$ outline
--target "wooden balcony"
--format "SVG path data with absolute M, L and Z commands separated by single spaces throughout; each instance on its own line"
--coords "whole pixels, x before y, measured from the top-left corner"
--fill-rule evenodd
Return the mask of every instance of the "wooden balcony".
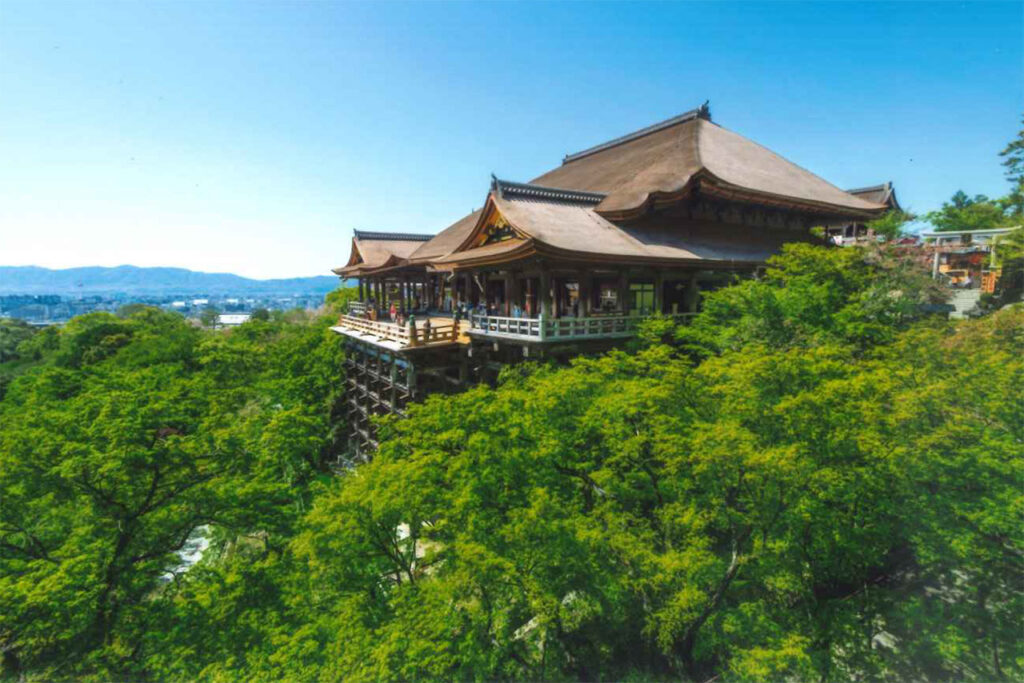
M 342 315 L 335 326 L 331 328 L 335 332 L 393 350 L 403 350 L 415 348 L 432 347 L 458 343 L 460 331 L 453 320 L 446 318 L 426 318 L 413 324 L 399 325 L 391 322 L 375 321 L 351 315 Z
M 478 337 L 537 342 L 566 342 L 605 339 L 628 338 L 634 336 L 640 323 L 650 317 L 642 315 L 549 318 L 522 318 L 476 315 L 472 315 L 469 322 L 468 335 Z M 686 313 L 670 315 L 680 325 L 696 314 Z

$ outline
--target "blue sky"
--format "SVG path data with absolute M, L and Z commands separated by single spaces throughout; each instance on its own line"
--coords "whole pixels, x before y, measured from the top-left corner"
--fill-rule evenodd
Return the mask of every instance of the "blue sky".
M 82 265 L 169 265 L 263 277 L 322 274 L 347 259 L 352 228 L 435 233 L 483 202 L 490 175 L 525 181 L 560 163 L 561 156 L 685 111 L 709 98 L 715 122 L 752 139 L 844 188 L 894 180 L 902 204 L 920 213 L 937 207 L 957 189 L 996 196 L 1007 190 L 997 154 L 1018 131 L 1024 102 L 1024 5 L 1017 3 L 626 4 L 265 2 L 90 3 L 1 1 L 0 6 L 0 264 L 63 267 Z

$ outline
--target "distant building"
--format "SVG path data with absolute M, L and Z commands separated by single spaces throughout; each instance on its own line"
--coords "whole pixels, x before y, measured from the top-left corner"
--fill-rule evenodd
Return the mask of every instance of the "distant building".
M 172 308 L 185 308 L 187 305 L 185 301 L 174 301 L 170 304 Z
M 934 278 L 946 280 L 951 286 L 968 289 L 979 288 L 985 292 L 993 292 L 1000 273 L 995 266 L 996 238 L 1014 231 L 1017 227 L 987 230 L 929 232 L 920 234 L 924 242 L 921 247 L 932 259 L 932 274 Z
M 861 240 L 866 240 L 874 238 L 873 232 L 868 228 L 864 222 L 855 221 L 826 227 L 826 234 L 834 243 L 844 246 L 856 243 Z M 902 210 L 897 200 L 892 182 L 888 181 L 882 184 L 868 187 L 846 190 L 850 194 L 873 203 L 885 205 L 890 210 Z
M 201 306 L 205 306 L 209 305 L 209 299 L 204 298 L 202 299 L 192 299 L 191 305 L 196 307 Z
M 238 326 L 243 324 L 251 318 L 251 314 L 220 314 L 217 319 L 217 326 L 229 327 Z

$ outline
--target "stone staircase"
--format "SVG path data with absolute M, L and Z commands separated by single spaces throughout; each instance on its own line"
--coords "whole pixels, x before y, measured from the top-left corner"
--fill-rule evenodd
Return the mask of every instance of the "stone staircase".
M 982 292 L 980 288 L 974 288 L 972 289 L 959 289 L 955 290 L 949 303 L 955 307 L 954 311 L 950 313 L 950 318 L 960 319 L 965 317 L 965 313 L 973 308 L 977 304 Z

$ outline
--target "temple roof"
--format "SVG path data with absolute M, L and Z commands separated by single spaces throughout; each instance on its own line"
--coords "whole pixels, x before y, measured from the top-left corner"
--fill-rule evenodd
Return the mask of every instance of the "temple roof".
M 661 219 L 651 206 L 665 206 L 696 195 L 719 197 L 734 203 L 776 208 L 820 221 L 871 219 L 881 214 L 896 200 L 889 182 L 878 195 L 873 187 L 848 193 L 758 144 L 713 123 L 707 104 L 691 111 L 565 157 L 561 165 L 525 184 L 493 178 L 487 205 L 455 222 L 435 236 L 356 233 L 349 265 L 334 272 L 345 275 L 398 266 L 438 264 L 443 269 L 470 259 L 520 255 L 532 249 L 574 254 L 639 259 L 719 259 L 760 260 L 770 252 L 757 230 L 745 230 L 741 239 L 751 247 L 744 251 L 737 232 L 718 223 L 715 234 L 710 225 L 690 219 L 647 231 Z M 493 245 L 476 238 L 490 211 L 498 210 L 519 233 L 514 244 Z
M 601 198 L 571 191 L 495 179 L 490 196 L 476 224 L 465 233 L 461 247 L 449 255 L 430 261 L 441 270 L 539 254 L 557 257 L 642 263 L 647 262 L 698 262 L 712 260 L 720 262 L 758 263 L 779 250 L 784 236 L 777 232 L 763 231 L 750 235 L 724 230 L 722 224 L 708 221 L 691 221 L 683 228 L 670 218 L 661 217 L 620 225 L 608 220 L 594 209 Z M 516 233 L 515 237 L 479 246 L 472 246 L 490 218 L 499 215 Z
M 429 261 L 429 260 L 450 254 L 461 245 L 467 235 L 472 231 L 480 216 L 482 209 L 477 209 L 446 228 L 432 239 L 416 249 L 411 256 L 411 260 L 417 263 Z
M 596 209 L 604 215 L 620 215 L 642 210 L 649 202 L 681 196 L 696 182 L 700 180 L 746 194 L 754 201 L 759 197 L 788 201 L 811 210 L 839 213 L 878 213 L 880 205 L 848 193 L 758 144 L 711 122 L 709 113 L 702 108 L 565 158 L 562 165 L 532 180 L 532 184 L 608 194 Z
M 368 271 L 398 265 L 407 259 L 417 249 L 432 239 L 432 235 L 424 234 L 402 233 L 373 232 L 354 230 L 349 262 L 344 266 L 332 270 L 340 276 L 352 276 Z
M 888 181 L 878 185 L 867 187 L 847 190 L 848 193 L 871 202 L 886 205 L 889 209 L 902 210 L 896 198 L 894 187 L 892 181 Z

